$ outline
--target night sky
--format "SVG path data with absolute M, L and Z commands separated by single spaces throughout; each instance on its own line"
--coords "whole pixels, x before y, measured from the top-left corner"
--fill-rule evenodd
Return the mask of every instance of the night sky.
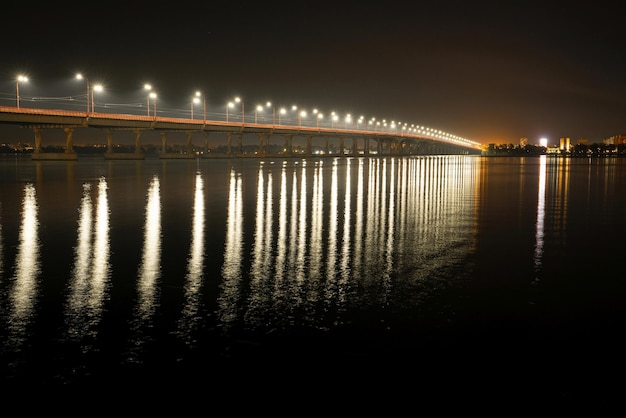
M 483 143 L 517 143 L 524 136 L 534 145 L 544 136 L 553 144 L 561 137 L 599 142 L 608 137 L 626 134 L 626 25 L 618 3 L 496 2 L 439 1 L 423 2 L 361 2 L 351 5 L 321 2 L 179 2 L 58 2 L 9 4 L 3 5 L 3 42 L 1 47 L 0 80 L 1 105 L 14 105 L 5 99 L 15 93 L 15 76 L 25 72 L 31 80 L 21 88 L 22 95 L 80 95 L 73 74 L 82 70 L 92 81 L 104 83 L 109 101 L 137 93 L 149 81 L 158 93 L 160 106 L 188 109 L 192 92 L 203 90 L 209 108 L 222 108 L 233 96 L 241 95 L 249 107 L 265 102 L 346 113 L 423 125 Z M 6 134 L 0 126 L 0 140 L 6 140 Z

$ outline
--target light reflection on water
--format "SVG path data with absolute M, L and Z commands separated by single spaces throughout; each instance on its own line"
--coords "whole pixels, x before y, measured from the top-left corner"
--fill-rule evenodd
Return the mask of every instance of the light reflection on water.
M 234 356 L 240 346 L 259 348 L 276 336 L 307 335 L 313 342 L 317 336 L 340 336 L 344 345 L 337 352 L 369 352 L 372 343 L 383 345 L 399 335 L 420 340 L 423 323 L 444 326 L 486 321 L 486 328 L 514 317 L 516 321 L 578 314 L 582 311 L 610 309 L 592 299 L 603 291 L 579 292 L 585 298 L 565 298 L 559 286 L 568 278 L 563 271 L 609 272 L 618 250 L 604 242 L 605 237 L 619 237 L 625 227 L 622 173 L 613 165 L 540 158 L 518 162 L 455 156 L 416 158 L 346 158 L 242 160 L 113 162 L 43 163 L 20 162 L 19 178 L 0 183 L 0 261 L 2 361 L 17 367 L 35 360 L 52 365 L 59 359 L 69 367 L 49 373 L 67 382 L 69 372 L 93 367 L 67 348 L 77 345 L 117 371 L 127 363 L 141 364 L 145 358 L 187 360 L 189 350 L 208 364 L 218 364 L 224 351 Z M 612 255 L 602 264 L 572 266 L 597 247 Z M 611 281 L 612 295 L 619 300 L 619 284 Z M 32 170 L 38 182 L 24 182 Z M 590 239 L 594 246 L 587 249 L 581 238 Z
M 216 195 L 213 179 L 208 194 L 205 187 L 207 174 L 199 166 L 194 172 L 193 189 L 176 205 L 190 214 L 188 252 L 179 287 L 182 291 L 174 334 L 189 347 L 197 346 L 198 334 L 212 320 L 222 335 L 261 335 L 305 327 L 322 331 L 353 322 L 362 310 L 381 311 L 393 304 L 405 305 L 421 299 L 420 291 L 405 294 L 406 289 L 418 289 L 435 275 L 440 275 L 443 265 L 454 265 L 472 250 L 471 219 L 476 209 L 468 197 L 476 188 L 476 165 L 461 159 L 376 159 L 346 158 L 252 162 L 257 168 L 252 178 L 248 166 L 231 165 L 227 170 L 225 196 Z M 141 362 L 142 353 L 160 338 L 157 329 L 162 328 L 163 299 L 174 291 L 162 288 L 165 281 L 177 283 L 175 268 L 163 269 L 164 260 L 175 266 L 169 254 L 182 243 L 168 241 L 163 227 L 174 221 L 163 215 L 163 186 L 173 181 L 178 194 L 184 173 L 176 174 L 173 168 L 150 175 L 143 194 L 129 195 L 129 185 L 142 186 L 117 175 L 111 162 L 87 175 L 94 179 L 82 182 L 82 194 L 78 203 L 72 268 L 67 273 L 67 295 L 64 304 L 65 332 L 60 341 L 80 343 L 83 352 L 115 344 L 101 339 L 107 311 L 131 310 L 127 332 L 115 332 L 128 337 L 120 357 L 134 363 Z M 36 309 L 37 281 L 40 271 L 37 210 L 38 204 L 34 184 L 24 186 L 19 252 L 16 256 L 16 275 L 10 299 L 11 312 L 7 319 L 14 343 L 31 337 L 27 331 Z M 115 275 L 121 267 L 111 263 L 112 252 L 131 259 L 134 248 L 119 248 L 119 242 L 111 242 L 112 230 L 124 238 L 133 227 L 128 221 L 143 196 L 142 250 L 135 279 Z M 206 215 L 207 203 L 224 205 L 224 239 L 218 286 L 214 291 L 203 280 L 216 274 L 206 270 L 205 259 L 215 257 L 216 242 L 204 230 L 217 228 Z M 118 306 L 110 299 L 117 282 L 133 290 L 123 298 L 133 302 L 132 307 Z M 38 184 L 46 185 L 46 164 L 36 164 Z M 68 172 L 67 183 L 80 182 L 84 176 L 74 167 Z M 121 166 L 138 180 L 145 174 L 141 168 Z M 439 232 L 445 225 L 456 233 L 452 234 Z M 430 287 L 445 286 L 447 278 Z M 212 306 L 217 316 L 206 317 Z M 48 198 L 46 206 L 55 204 Z
M 161 233 L 162 229 L 160 183 L 159 176 L 154 175 L 150 182 L 146 198 L 143 248 L 141 264 L 138 271 L 137 296 L 133 319 L 131 323 L 132 333 L 129 348 L 129 356 L 128 361 L 133 362 L 141 361 L 141 352 L 144 345 L 154 340 L 154 336 L 151 332 L 154 326 L 154 317 L 159 305 L 160 288 L 157 283 L 161 276 Z
M 77 243 L 75 249 L 75 257 L 66 310 L 68 338 L 82 341 L 85 337 L 90 336 L 92 340 L 97 336 L 97 327 L 101 320 L 109 281 L 109 269 L 110 247 L 109 236 L 109 208 L 107 192 L 107 183 L 105 178 L 100 178 L 97 184 L 95 214 L 94 220 L 94 206 L 91 196 L 93 183 L 84 183 L 79 211 Z
M 537 206 L 536 238 L 535 253 L 535 266 L 538 271 L 540 269 L 544 243 L 545 213 L 546 176 L 546 155 L 540 156 L 539 175 L 538 189 Z
M 362 305 L 372 304 L 383 310 L 391 296 L 398 297 L 398 284 L 415 288 L 449 267 L 453 266 L 472 250 L 472 217 L 476 209 L 468 198 L 476 189 L 476 167 L 459 161 L 419 160 L 415 159 L 395 160 L 336 159 L 303 161 L 299 164 L 285 161 L 280 164 L 262 162 L 257 165 L 254 195 L 254 218 L 246 218 L 241 206 L 242 174 L 232 169 L 229 179 L 228 215 L 219 314 L 222 329 L 227 330 L 237 322 L 247 329 L 265 333 L 307 324 L 326 329 L 352 320 L 343 315 Z M 243 225 L 253 230 L 249 274 L 245 274 Z M 415 250 L 417 240 L 421 254 L 407 254 L 408 259 L 401 252 Z M 424 178 L 406 179 L 412 173 L 419 173 Z M 444 170 L 451 175 L 447 179 L 439 172 Z M 445 286 L 445 281 L 430 286 Z M 420 296 L 406 295 L 409 300 Z M 403 275 L 397 278 L 400 267 Z M 450 234 L 441 228 L 449 228 Z
M 242 270 L 241 263 L 243 247 L 243 208 L 242 181 L 240 175 L 232 168 L 229 174 L 229 184 L 227 200 L 228 204 L 227 209 L 226 234 L 226 239 L 224 249 L 224 262 L 222 268 L 222 282 L 220 286 L 221 290 L 218 300 L 220 322 L 226 331 L 230 328 L 237 318 L 238 312 L 238 304 L 236 303 L 239 298 L 242 276 Z
M 19 350 L 28 337 L 28 329 L 31 324 L 37 306 L 38 288 L 38 281 L 41 273 L 39 260 L 40 246 L 38 233 L 39 226 L 38 207 L 35 186 L 29 183 L 24 186 L 21 210 L 21 219 L 19 237 L 18 252 L 15 263 L 15 274 L 9 298 L 11 311 L 8 320 L 10 334 L 7 341 L 13 349 Z
M 182 317 L 179 323 L 179 336 L 190 343 L 192 340 L 191 336 L 198 327 L 201 319 L 199 315 L 199 306 L 201 303 L 201 297 L 200 293 L 202 286 L 202 280 L 204 276 L 205 236 L 205 206 L 204 183 L 201 173 L 197 172 L 195 179 L 195 185 L 193 203 L 192 233 L 188 260 L 186 281 L 184 287 L 184 305 L 182 311 Z

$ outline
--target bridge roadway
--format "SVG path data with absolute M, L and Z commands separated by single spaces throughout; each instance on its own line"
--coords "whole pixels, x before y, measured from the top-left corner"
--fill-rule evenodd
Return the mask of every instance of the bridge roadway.
M 339 154 L 332 155 L 416 155 L 449 154 L 481 154 L 480 143 L 437 134 L 418 134 L 377 131 L 364 129 L 345 129 L 239 122 L 231 122 L 151 116 L 27 108 L 0 106 L 0 124 L 8 124 L 32 128 L 34 132 L 35 143 L 32 160 L 76 160 L 77 155 L 73 147 L 73 134 L 76 129 L 91 128 L 105 130 L 107 138 L 107 150 L 104 156 L 107 159 L 143 159 L 144 155 L 140 140 L 143 131 L 159 131 L 162 139 L 160 158 L 197 158 L 192 146 L 192 135 L 201 134 L 204 138 L 204 152 L 200 155 L 202 158 L 221 157 L 268 156 L 269 141 L 270 135 L 279 135 L 285 137 L 284 152 L 281 156 L 311 156 L 313 137 L 324 138 L 324 155 L 330 155 L 329 138 L 339 141 Z M 42 152 L 43 130 L 60 128 L 66 132 L 65 153 Z M 113 152 L 113 132 L 122 130 L 135 132 L 135 151 L 130 153 Z M 186 154 L 166 153 L 167 133 L 184 132 L 187 139 Z M 219 154 L 210 152 L 208 148 L 208 136 L 220 133 L 226 137 L 226 153 Z M 243 153 L 242 140 L 243 134 L 254 134 L 259 136 L 258 153 L 247 155 Z M 306 152 L 295 154 L 293 147 L 293 137 L 306 137 Z M 370 141 L 376 141 L 376 149 L 370 149 Z M 352 146 L 346 147 L 345 140 L 352 140 Z M 237 145 L 232 144 L 233 135 L 237 140 Z

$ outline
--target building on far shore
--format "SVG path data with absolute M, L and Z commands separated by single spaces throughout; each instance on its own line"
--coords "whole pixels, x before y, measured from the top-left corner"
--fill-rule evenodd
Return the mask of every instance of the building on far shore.
M 626 144 L 626 135 L 616 135 L 603 140 L 603 143 L 609 145 L 621 145 Z

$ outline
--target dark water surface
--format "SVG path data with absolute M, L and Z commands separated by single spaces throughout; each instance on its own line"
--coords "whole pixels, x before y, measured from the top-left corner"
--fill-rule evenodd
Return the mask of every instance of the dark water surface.
M 623 364 L 626 299 L 624 244 L 626 225 L 626 159 L 508 158 L 453 156 L 367 158 L 249 159 L 109 161 L 81 156 L 79 162 L 37 161 L 10 157 L 0 161 L 0 354 L 3 387 L 201 387 L 269 390 L 308 387 L 335 394 L 357 389 L 371 398 L 388 391 L 418 402 L 442 398 L 444 403 L 506 404 L 511 409 L 542 402 L 604 406 L 621 397 Z

